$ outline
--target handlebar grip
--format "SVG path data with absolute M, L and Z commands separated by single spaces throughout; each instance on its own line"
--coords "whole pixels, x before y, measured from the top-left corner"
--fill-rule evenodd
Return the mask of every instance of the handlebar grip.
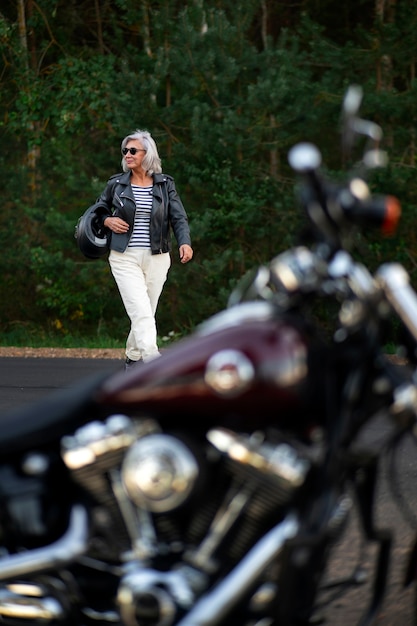
M 392 235 L 396 231 L 401 215 L 401 206 L 399 200 L 393 196 L 376 196 L 369 197 L 364 200 L 359 200 L 351 201 L 352 195 L 349 202 L 344 202 L 342 196 L 341 205 L 344 213 L 348 219 L 356 223 L 379 227 L 384 235 Z
M 417 294 L 410 284 L 409 276 L 405 269 L 400 264 L 394 263 L 388 263 L 381 266 L 376 274 L 376 278 L 383 290 L 388 301 L 417 343 Z

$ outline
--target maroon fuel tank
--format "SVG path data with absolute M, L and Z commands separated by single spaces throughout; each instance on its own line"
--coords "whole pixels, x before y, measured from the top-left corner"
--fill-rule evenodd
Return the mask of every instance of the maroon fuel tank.
M 121 372 L 106 381 L 99 400 L 102 405 L 131 413 L 158 415 L 160 421 L 165 416 L 177 425 L 183 422 L 199 424 L 204 427 L 232 420 L 234 426 L 257 428 L 269 425 L 294 427 L 297 419 L 299 428 L 309 427 L 318 422 L 313 399 L 318 389 L 313 381 L 312 339 L 297 325 L 280 318 L 272 305 L 264 302 L 252 302 L 233 307 L 213 316 L 192 335 L 164 350 L 162 356 L 127 372 Z

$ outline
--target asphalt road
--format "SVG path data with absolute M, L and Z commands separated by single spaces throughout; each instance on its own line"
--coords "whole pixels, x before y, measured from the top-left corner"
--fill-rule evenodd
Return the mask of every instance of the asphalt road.
M 415 615 L 415 605 L 416 583 L 404 588 L 404 579 L 410 552 L 416 538 L 417 528 L 417 446 L 410 436 L 399 444 L 395 456 L 394 472 L 388 458 L 383 457 L 378 472 L 378 487 L 375 502 L 375 527 L 379 529 L 387 529 L 392 532 L 392 547 L 387 588 L 383 606 L 376 621 L 370 623 L 380 626 L 415 626 L 417 622 Z M 344 577 L 349 577 L 362 556 L 363 573 L 367 578 L 364 584 L 351 587 L 349 592 L 334 601 L 326 623 L 332 626 L 366 625 L 360 621 L 364 605 L 369 607 L 374 576 L 373 566 L 377 558 L 377 545 L 373 542 L 365 548 L 360 541 L 359 523 L 354 509 L 349 522 L 348 531 L 337 546 L 330 563 L 328 580 L 331 582 Z M 362 438 L 367 447 L 378 446 L 379 441 L 385 440 L 390 427 L 382 418 L 374 421 Z
M 0 359 L 0 413 L 21 406 L 31 403 L 58 389 L 70 388 L 90 376 L 104 372 L 112 372 L 122 369 L 124 363 L 120 360 L 106 359 L 68 358 L 39 358 L 5 357 Z
M 409 436 L 398 448 L 396 466 L 398 475 L 392 488 L 394 473 L 385 460 L 379 471 L 380 483 L 376 499 L 376 523 L 378 527 L 390 528 L 393 533 L 393 547 L 387 591 L 382 610 L 373 625 L 380 626 L 416 626 L 417 620 L 414 616 L 415 584 L 404 590 L 402 583 L 409 553 L 417 530 L 417 447 Z M 119 371 L 123 366 L 122 361 L 113 359 L 17 358 L 0 358 L 0 414 L 16 407 L 30 404 L 60 389 L 70 388 L 90 376 Z M 364 608 L 370 601 L 373 580 L 372 566 L 376 558 L 376 544 L 365 547 L 361 544 L 357 517 L 353 509 L 344 538 L 337 543 L 329 568 L 327 579 L 330 583 L 350 575 L 361 559 L 365 583 L 353 585 L 347 593 L 333 599 L 331 610 L 323 612 L 327 619 L 326 624 L 332 626 L 366 625 L 359 621 Z M 388 436 L 389 424 L 377 420 L 370 424 L 362 439 L 367 446 L 377 445 Z M 397 497 L 401 496 L 403 504 L 410 508 L 408 518 L 400 513 L 393 494 Z

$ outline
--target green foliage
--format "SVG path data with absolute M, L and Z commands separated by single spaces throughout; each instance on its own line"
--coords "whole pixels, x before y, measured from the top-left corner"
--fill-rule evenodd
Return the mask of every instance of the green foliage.
M 417 6 L 410 0 L 395 4 L 395 12 L 382 21 L 375 17 L 373 1 L 308 0 L 300 4 L 248 1 L 237 4 L 229 0 L 193 2 L 137 2 L 121 0 L 93 5 L 39 0 L 27 24 L 27 49 L 22 44 L 15 3 L 7 3 L 0 15 L 0 51 L 4 64 L 0 80 L 2 94 L 0 119 L 2 208 L 0 215 L 0 242 L 2 249 L 0 320 L 4 333 L 26 328 L 29 342 L 34 342 L 33 328 L 48 337 L 53 333 L 65 340 L 85 334 L 116 341 L 128 334 L 128 322 L 106 260 L 88 261 L 79 254 L 73 235 L 77 218 L 102 190 L 109 176 L 120 170 L 120 141 L 135 128 L 149 128 L 158 143 L 165 171 L 173 175 L 189 216 L 196 257 L 188 266 L 180 265 L 174 241 L 173 262 L 157 313 L 160 336 L 187 334 L 201 321 L 225 306 L 231 289 L 247 270 L 268 260 L 292 244 L 300 219 L 293 192 L 294 178 L 287 164 L 288 149 L 300 139 L 318 143 L 327 169 L 339 177 L 342 167 L 339 130 L 341 100 L 349 83 L 360 83 L 365 90 L 364 115 L 382 125 L 390 158 L 388 171 L 376 172 L 371 182 L 373 190 L 398 195 L 403 205 L 403 224 L 397 238 L 385 240 L 367 234 L 358 243 L 363 257 L 373 268 L 389 257 L 402 261 L 415 274 L 416 158 L 416 101 L 415 60 L 410 52 L 416 49 Z

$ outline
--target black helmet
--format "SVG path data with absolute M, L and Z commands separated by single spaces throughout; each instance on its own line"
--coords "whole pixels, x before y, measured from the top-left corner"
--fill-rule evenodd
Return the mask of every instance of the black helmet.
M 108 251 L 108 238 L 110 231 L 102 225 L 102 221 L 98 217 L 94 205 L 86 210 L 84 214 L 80 217 L 76 226 L 74 236 L 77 241 L 78 247 L 85 257 L 91 259 L 97 259 L 105 255 Z

